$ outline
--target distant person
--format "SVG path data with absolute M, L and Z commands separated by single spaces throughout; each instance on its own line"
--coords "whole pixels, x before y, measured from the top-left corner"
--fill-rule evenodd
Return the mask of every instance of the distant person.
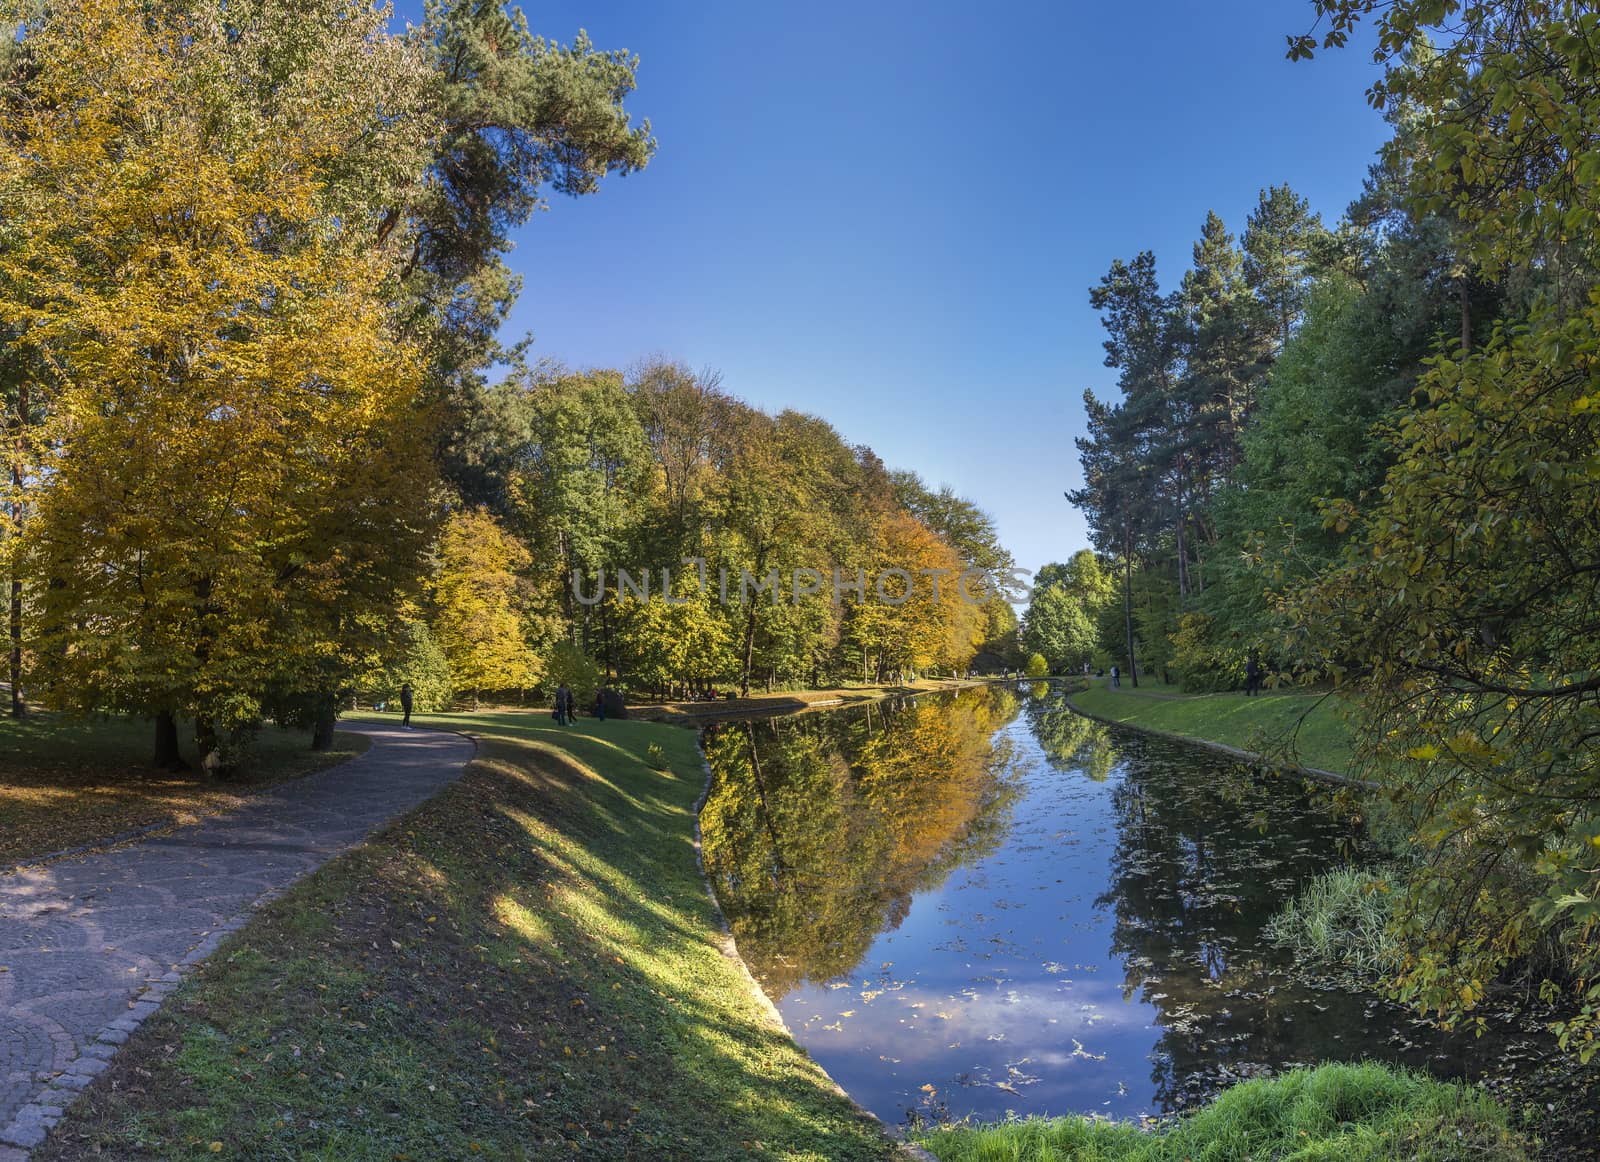
M 603 722 L 605 719 L 605 693 L 603 689 L 597 689 L 594 702 L 594 715 L 597 720 Z
M 400 689 L 399 698 L 403 714 L 402 729 L 411 729 L 410 720 L 413 707 L 413 690 L 409 683 L 404 683 Z
M 560 725 L 567 725 L 571 693 L 568 687 L 563 682 L 558 688 L 555 695 L 555 722 Z
M 1261 669 L 1256 656 L 1253 651 L 1248 657 L 1245 670 L 1245 692 L 1247 696 L 1255 696 L 1261 685 Z
M 1116 688 L 1120 688 L 1120 669 L 1118 665 L 1113 665 L 1110 672 L 1111 678 L 1111 687 Z

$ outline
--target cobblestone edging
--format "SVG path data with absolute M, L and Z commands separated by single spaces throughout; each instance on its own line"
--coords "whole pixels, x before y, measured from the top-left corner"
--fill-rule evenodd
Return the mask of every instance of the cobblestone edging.
M 117 1051 L 199 963 L 211 956 L 225 939 L 245 926 L 257 911 L 280 897 L 288 888 L 271 891 L 251 904 L 246 912 L 240 913 L 208 934 L 171 969 L 148 983 L 146 988 L 129 1001 L 127 1013 L 112 1020 L 79 1053 L 32 1101 L 18 1109 L 8 1126 L 0 1130 L 0 1162 L 19 1162 L 27 1157 L 26 1150 L 42 1143 L 51 1128 L 58 1122 L 71 1102 L 106 1068 Z
M 297 881 L 362 841 L 454 780 L 471 756 L 474 743 L 449 732 L 401 732 L 392 726 L 365 725 L 375 744 L 358 757 L 267 791 L 242 808 L 146 841 L 0 874 L 0 1162 L 23 1162 L 116 1052 L 200 962 Z
M 743 978 L 752 997 L 765 1013 L 772 1024 L 792 1040 L 793 1036 L 777 1007 L 763 990 L 738 951 L 731 927 L 723 911 L 705 867 L 702 850 L 700 814 L 710 794 L 713 775 L 697 733 L 697 748 L 705 778 L 700 794 L 693 807 L 693 844 L 697 868 L 719 929 L 719 946 L 724 955 L 734 964 Z M 918 1145 L 904 1140 L 897 1131 L 872 1112 L 859 1104 L 827 1072 L 821 1065 L 813 1060 L 813 1064 L 840 1097 L 844 1098 L 862 1116 L 878 1124 L 886 1136 L 898 1144 L 903 1157 L 919 1162 L 938 1162 L 934 1155 Z M 0 1162 L 9 1162 L 1 1154 Z

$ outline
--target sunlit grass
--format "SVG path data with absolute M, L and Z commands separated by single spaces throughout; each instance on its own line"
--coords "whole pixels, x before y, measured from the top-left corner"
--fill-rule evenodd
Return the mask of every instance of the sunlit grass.
M 1218 743 L 1341 774 L 1352 773 L 1352 734 L 1337 696 L 1299 691 L 1266 691 L 1252 698 L 1236 692 L 1209 694 L 1183 694 L 1179 688 L 1142 680 L 1139 688 L 1110 689 L 1103 681 L 1070 697 L 1073 704 L 1088 713 L 1122 723 Z
M 693 811 L 704 777 L 693 731 L 630 720 L 557 727 L 547 714 L 445 715 L 426 723 L 474 732 L 480 753 L 462 780 L 379 836 L 294 889 L 228 945 L 134 1038 L 41 1155 L 59 1160 L 95 1154 L 129 1160 L 234 1157 L 336 1159 L 363 1162 L 481 1157 L 499 1159 L 871 1159 L 892 1157 L 895 1147 L 768 1018 L 736 963 L 728 959 L 693 853 Z M 666 773 L 644 761 L 652 743 L 669 757 Z
M 1530 1157 L 1526 1147 L 1507 1127 L 1506 1112 L 1484 1093 L 1372 1064 L 1334 1064 L 1236 1085 L 1207 1106 L 1167 1128 L 1147 1132 L 1135 1126 L 1083 1118 L 1027 1119 L 987 1126 L 962 1126 L 919 1134 L 918 1141 L 943 1162 L 1161 1162 L 1274 1160 L 1278 1162 L 1483 1162 L 1519 1162 Z

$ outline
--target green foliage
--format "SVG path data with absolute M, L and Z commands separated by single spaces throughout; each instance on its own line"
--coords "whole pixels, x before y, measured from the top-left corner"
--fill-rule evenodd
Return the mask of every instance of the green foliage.
M 1156 1132 L 1091 1118 L 1025 1119 L 991 1125 L 924 1130 L 915 1139 L 943 1162 L 1179 1162 L 1199 1158 L 1271 1158 L 1289 1162 L 1387 1162 L 1401 1157 L 1426 1162 L 1469 1162 L 1489 1157 L 1510 1162 L 1531 1158 L 1527 1145 L 1509 1129 L 1507 1113 L 1489 1097 L 1461 1084 L 1448 1084 L 1372 1064 L 1332 1064 L 1235 1085 L 1202 1109 Z
M 1114 600 L 1114 582 L 1096 555 L 1090 550 L 1080 550 L 1066 565 L 1047 564 L 1038 573 L 1022 629 L 1022 638 L 1026 645 L 1044 655 L 1055 672 L 1077 671 L 1091 657 L 1100 642 L 1101 633 L 1098 620 Z
M 598 665 L 577 646 L 567 641 L 561 641 L 552 646 L 545 658 L 543 686 L 548 693 L 564 684 L 570 689 L 579 707 L 585 708 L 592 704 L 601 677 Z
M 372 669 L 358 678 L 358 688 L 370 702 L 398 703 L 400 687 L 408 682 L 413 688 L 414 709 L 419 713 L 448 711 L 452 708 L 455 694 L 452 675 L 445 652 L 434 636 L 426 620 L 418 616 L 406 620 L 400 635 L 405 649 L 389 665 Z
M 1028 678 L 1040 678 L 1048 676 L 1051 672 L 1050 665 L 1043 654 L 1034 653 L 1029 658 L 1026 664 L 1025 673 Z
M 666 772 L 669 768 L 669 759 L 664 749 L 657 743 L 651 742 L 646 749 L 646 762 L 654 769 Z

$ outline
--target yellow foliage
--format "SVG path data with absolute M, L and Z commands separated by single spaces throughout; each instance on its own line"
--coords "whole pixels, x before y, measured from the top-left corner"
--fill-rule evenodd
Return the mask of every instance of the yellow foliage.
M 275 101 L 255 100 L 248 52 L 202 10 L 166 11 L 123 0 L 71 0 L 27 33 L 36 73 L 27 92 L 0 112 L 0 200 L 7 208 L 0 257 L 0 323 L 20 334 L 54 371 L 56 394 L 28 475 L 38 508 L 23 534 L 24 564 L 39 592 L 38 652 L 50 700 L 58 704 L 183 710 L 241 721 L 256 715 L 264 690 L 322 688 L 347 660 L 353 633 L 415 573 L 416 550 L 427 533 L 430 410 L 423 401 L 418 357 L 393 335 L 383 294 L 391 264 L 333 175 L 348 159 L 359 129 L 382 118 L 328 75 L 357 65 L 335 37 L 299 71 L 283 69 Z

